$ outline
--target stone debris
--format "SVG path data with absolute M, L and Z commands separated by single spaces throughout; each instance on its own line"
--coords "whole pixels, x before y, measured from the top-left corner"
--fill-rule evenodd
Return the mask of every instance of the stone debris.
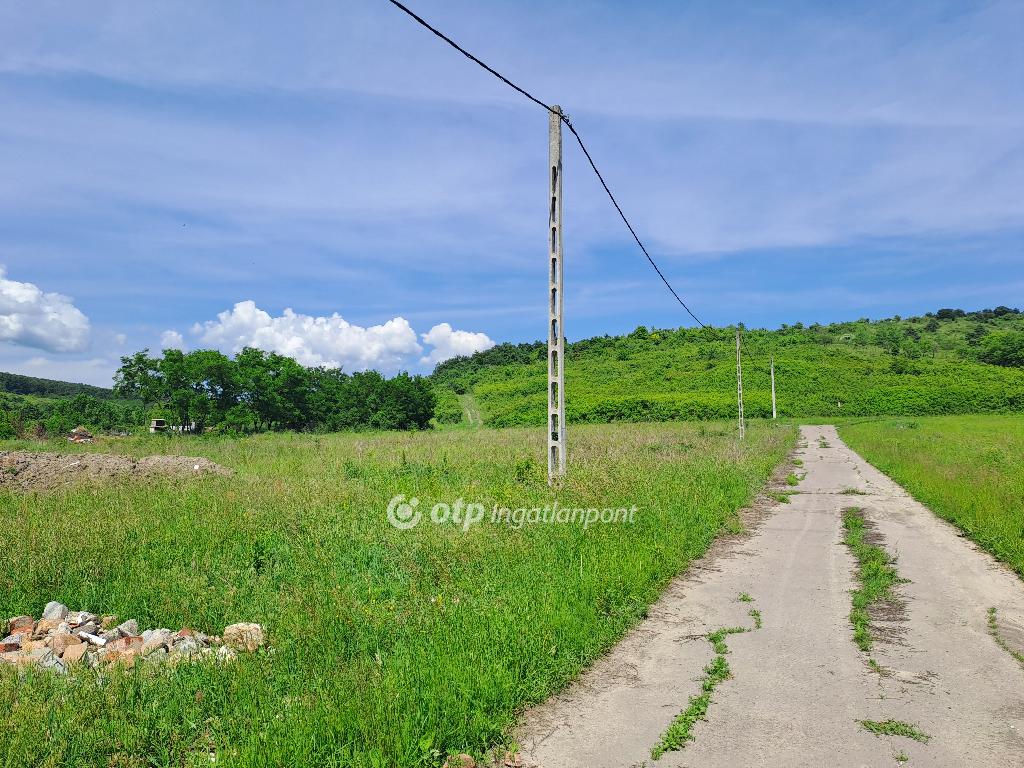
M 41 617 L 42 619 L 63 621 L 69 615 L 69 609 L 64 605 L 55 601 L 51 601 L 45 606 Z
M 226 627 L 223 636 L 223 644 L 235 650 L 246 652 L 252 652 L 264 645 L 264 633 L 261 624 L 240 623 Z
M 82 662 L 86 655 L 88 648 L 87 644 L 83 643 L 66 647 L 60 657 L 61 662 L 67 667 L 73 666 Z
M 70 432 L 67 438 L 69 442 L 89 444 L 93 442 L 93 435 L 86 429 L 80 425 Z
M 117 630 L 122 637 L 134 637 L 139 635 L 138 623 L 133 619 L 124 622 L 117 626 Z
M 137 621 L 129 620 L 118 623 L 117 616 L 101 616 L 85 611 L 71 611 L 61 603 L 51 602 L 46 605 L 39 621 L 30 616 L 11 617 L 5 624 L 4 636 L 0 641 L 0 666 L 12 665 L 22 669 L 33 667 L 63 673 L 71 666 L 82 665 L 93 667 L 110 664 L 132 664 L 138 661 L 175 664 L 185 661 L 209 659 L 224 663 L 236 660 L 238 652 L 251 653 L 266 647 L 265 630 L 260 624 L 240 623 L 225 627 L 222 637 L 209 636 L 186 627 L 176 631 L 166 628 L 148 629 L 140 633 Z

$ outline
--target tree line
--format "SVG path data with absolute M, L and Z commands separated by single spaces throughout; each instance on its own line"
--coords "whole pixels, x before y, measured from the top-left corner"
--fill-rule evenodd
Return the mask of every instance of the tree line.
M 19 437 L 37 438 L 64 436 L 78 425 L 85 425 L 91 429 L 107 432 L 128 432 L 143 424 L 147 417 L 146 412 L 140 403 L 120 400 L 110 397 L 99 397 L 89 394 L 78 394 L 73 397 L 54 398 L 32 397 L 0 392 L 0 439 Z
M 348 374 L 337 368 L 306 367 L 287 356 L 248 347 L 231 358 L 216 350 L 164 350 L 160 357 L 151 356 L 148 349 L 123 358 L 114 379 L 114 392 L 120 397 L 141 402 L 149 414 L 200 433 L 213 426 L 226 431 L 249 432 L 271 430 L 336 431 L 367 428 L 404 430 L 428 428 L 434 413 L 435 401 L 434 388 L 426 378 L 402 373 L 390 379 L 373 370 Z

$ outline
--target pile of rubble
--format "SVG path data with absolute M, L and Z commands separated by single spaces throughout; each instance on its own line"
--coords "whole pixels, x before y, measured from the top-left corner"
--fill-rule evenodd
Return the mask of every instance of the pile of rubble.
M 70 432 L 67 438 L 69 442 L 84 444 L 91 444 L 94 440 L 93 436 L 85 427 L 80 425 Z
M 93 484 L 123 480 L 142 480 L 172 477 L 229 476 L 231 471 L 205 458 L 170 455 L 158 455 L 139 458 L 101 453 L 64 454 L 57 452 L 0 451 L 0 487 L 26 492 L 43 491 L 79 484 Z
M 174 663 L 211 658 L 220 661 L 232 661 L 238 652 L 253 652 L 265 646 L 265 633 L 262 625 L 247 623 L 233 624 L 225 628 L 222 637 L 210 636 L 185 628 L 175 631 L 163 628 L 140 631 L 135 620 L 119 622 L 116 616 L 100 616 L 84 611 L 70 611 L 66 605 L 51 601 L 46 606 L 38 622 L 31 616 L 18 616 L 8 620 L 4 638 L 0 642 L 0 663 L 14 664 L 20 668 L 35 667 L 62 673 L 76 665 L 98 666 L 111 663 L 132 664 L 138 658 L 150 663 Z

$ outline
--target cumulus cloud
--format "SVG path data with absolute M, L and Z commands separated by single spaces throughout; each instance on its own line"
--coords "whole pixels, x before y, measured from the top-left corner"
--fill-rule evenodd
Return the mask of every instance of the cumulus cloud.
M 423 352 L 414 331 L 404 318 L 396 317 L 381 325 L 363 327 L 351 324 L 335 313 L 328 317 L 299 314 L 286 308 L 281 316 L 273 317 L 249 300 L 237 303 L 231 310 L 219 313 L 216 320 L 196 324 L 192 330 L 202 344 L 235 353 L 248 346 L 287 355 L 308 366 L 342 367 L 347 370 L 363 370 L 368 369 L 395 370 L 410 356 Z
M 181 333 L 175 330 L 166 330 L 161 334 L 160 341 L 160 349 L 177 349 L 182 350 L 186 347 Z
M 89 319 L 74 305 L 69 297 L 56 293 L 46 293 L 34 284 L 10 280 L 5 277 L 5 269 L 0 266 L 0 340 L 53 352 L 78 352 L 87 348 L 90 332 Z
M 253 300 L 235 303 L 231 309 L 219 313 L 216 319 L 194 324 L 190 330 L 197 340 L 196 346 L 215 348 L 234 355 L 247 346 L 290 356 L 305 366 L 340 367 L 348 371 L 373 369 L 392 372 L 417 364 L 433 364 L 457 355 L 466 355 L 492 347 L 494 343 L 486 334 L 453 329 L 449 323 L 438 324 L 419 336 L 431 349 L 425 353 L 410 322 L 399 316 L 379 325 L 364 327 L 349 323 L 337 313 L 327 316 L 310 316 L 286 309 L 276 317 L 258 307 Z M 184 341 L 180 333 L 169 329 L 162 334 L 161 343 L 164 348 L 184 348 Z
M 452 329 L 451 325 L 447 323 L 442 323 L 432 327 L 428 332 L 421 335 L 422 340 L 433 347 L 429 354 L 420 359 L 422 364 L 435 364 L 456 356 L 468 355 L 494 347 L 494 343 L 486 334 Z

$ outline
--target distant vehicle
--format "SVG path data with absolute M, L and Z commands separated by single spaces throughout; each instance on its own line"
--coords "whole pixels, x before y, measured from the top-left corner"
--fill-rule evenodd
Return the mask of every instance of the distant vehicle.
M 167 427 L 167 423 L 165 419 L 152 419 L 151 422 L 149 432 L 154 433 L 166 431 Z

